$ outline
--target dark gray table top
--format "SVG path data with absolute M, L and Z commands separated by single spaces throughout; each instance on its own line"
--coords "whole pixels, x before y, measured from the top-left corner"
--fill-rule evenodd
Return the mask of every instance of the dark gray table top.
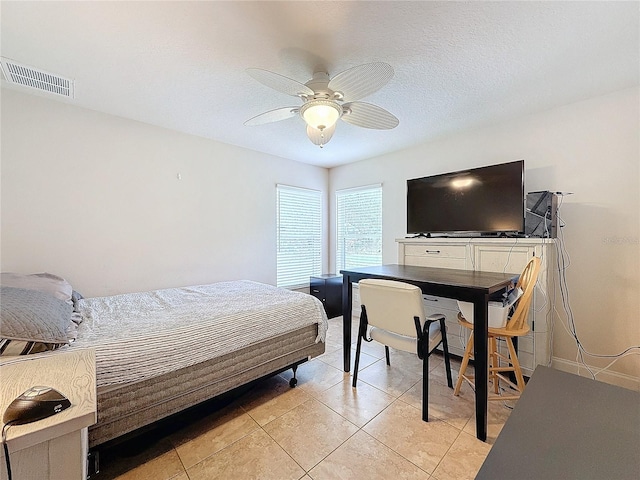
M 374 266 L 343 269 L 340 273 L 384 277 L 397 280 L 425 284 L 433 284 L 451 287 L 467 288 L 485 291 L 488 293 L 492 293 L 506 286 L 514 276 L 513 274 L 480 271 L 416 266 L 410 265 L 387 264 Z
M 538 366 L 481 468 L 475 480 L 524 479 L 547 480 L 590 479 L 605 480 L 640 479 L 640 393 L 545 367 Z

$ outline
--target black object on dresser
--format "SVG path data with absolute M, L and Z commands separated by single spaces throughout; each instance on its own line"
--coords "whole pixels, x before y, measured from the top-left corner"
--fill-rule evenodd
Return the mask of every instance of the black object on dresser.
M 342 275 L 330 274 L 325 274 L 317 276 L 310 276 L 310 294 L 321 300 L 325 308 L 328 318 L 332 318 L 342 315 Z

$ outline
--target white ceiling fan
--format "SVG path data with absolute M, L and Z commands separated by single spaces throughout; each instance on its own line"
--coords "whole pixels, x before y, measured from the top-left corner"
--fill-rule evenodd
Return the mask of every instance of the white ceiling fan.
M 376 62 L 353 67 L 330 78 L 326 72 L 315 72 L 313 78 L 304 84 L 276 73 L 262 69 L 252 68 L 246 70 L 249 75 L 261 83 L 280 92 L 300 98 L 303 102 L 301 106 L 282 107 L 258 115 L 246 121 L 243 125 L 254 126 L 283 120 L 299 115 L 303 118 L 307 125 L 307 135 L 311 142 L 322 147 L 331 140 L 336 128 L 336 123 L 339 119 L 356 126 L 373 129 L 394 129 L 400 122 L 393 114 L 378 106 L 357 101 L 377 91 L 389 82 L 395 73 L 388 63 Z

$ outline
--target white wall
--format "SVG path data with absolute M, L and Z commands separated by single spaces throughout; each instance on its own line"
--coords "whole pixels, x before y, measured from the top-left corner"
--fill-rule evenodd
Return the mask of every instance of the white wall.
M 47 271 L 64 276 L 86 297 L 243 278 L 274 284 L 276 280 L 276 183 L 283 183 L 325 191 L 329 179 L 327 170 L 112 116 L 2 88 L 1 162 L 1 270 L 27 273 Z
M 2 88 L 1 163 L 1 230 L 0 268 L 4 271 L 32 272 L 49 271 L 67 277 L 86 297 L 240 278 L 275 284 L 275 183 L 283 183 L 328 191 L 329 212 L 334 212 L 334 190 L 374 183 L 383 183 L 383 262 L 397 262 L 396 238 L 405 234 L 405 179 L 524 158 L 527 190 L 573 191 L 561 208 L 566 244 L 572 259 L 567 273 L 571 302 L 580 338 L 589 351 L 611 354 L 640 343 L 640 139 L 640 93 L 635 88 L 443 139 L 411 149 L 337 168 L 326 170 L 8 90 Z M 575 344 L 556 321 L 553 356 L 575 362 Z M 617 362 L 612 370 L 640 378 L 640 357 L 636 355 Z M 329 230 L 331 256 L 324 271 L 335 270 L 335 230 Z M 593 365 L 607 364 L 590 358 Z
M 397 263 L 397 246 L 394 239 L 406 234 L 406 179 L 520 159 L 525 159 L 526 191 L 546 190 L 575 192 L 572 196 L 565 197 L 560 213 L 566 225 L 563 232 L 571 263 L 567 273 L 571 304 L 580 340 L 590 352 L 605 354 L 617 353 L 632 345 L 640 345 L 640 136 L 639 88 L 633 88 L 509 122 L 448 137 L 407 150 L 332 169 L 330 173 L 330 213 L 335 211 L 335 190 L 379 182 L 383 183 L 383 262 Z M 576 360 L 575 343 L 557 320 L 555 324 L 553 356 L 570 361 Z M 611 370 L 640 378 L 640 355 L 636 355 L 619 360 Z M 335 264 L 335 230 L 331 226 L 330 265 Z M 588 358 L 589 364 L 605 366 L 608 362 Z

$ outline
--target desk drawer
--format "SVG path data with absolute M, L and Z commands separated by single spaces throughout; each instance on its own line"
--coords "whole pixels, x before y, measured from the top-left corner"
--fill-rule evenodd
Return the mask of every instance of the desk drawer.
M 466 254 L 466 245 L 448 245 L 437 244 L 433 245 L 405 245 L 405 256 L 416 256 L 440 258 L 465 258 Z
M 449 350 L 451 354 L 461 357 L 463 356 L 469 334 L 469 330 L 459 325 L 457 318 L 458 310 L 456 300 L 442 297 L 437 297 L 430 295 L 423 295 L 426 315 L 437 314 L 443 314 L 445 317 L 445 323 L 447 331 L 447 337 L 449 345 Z
M 467 265 L 465 258 L 438 257 L 439 256 L 411 256 L 407 255 L 405 258 L 405 264 L 408 265 L 438 268 L 443 268 L 460 269 L 465 270 Z
M 457 301 L 454 299 L 442 297 L 438 297 L 431 295 L 423 295 L 423 300 L 426 308 L 435 310 L 444 309 L 456 312 L 457 315 L 458 310 L 459 312 Z
M 466 269 L 467 264 L 466 255 L 466 245 L 439 245 L 407 245 L 405 248 L 404 263 L 408 265 L 441 268 Z

